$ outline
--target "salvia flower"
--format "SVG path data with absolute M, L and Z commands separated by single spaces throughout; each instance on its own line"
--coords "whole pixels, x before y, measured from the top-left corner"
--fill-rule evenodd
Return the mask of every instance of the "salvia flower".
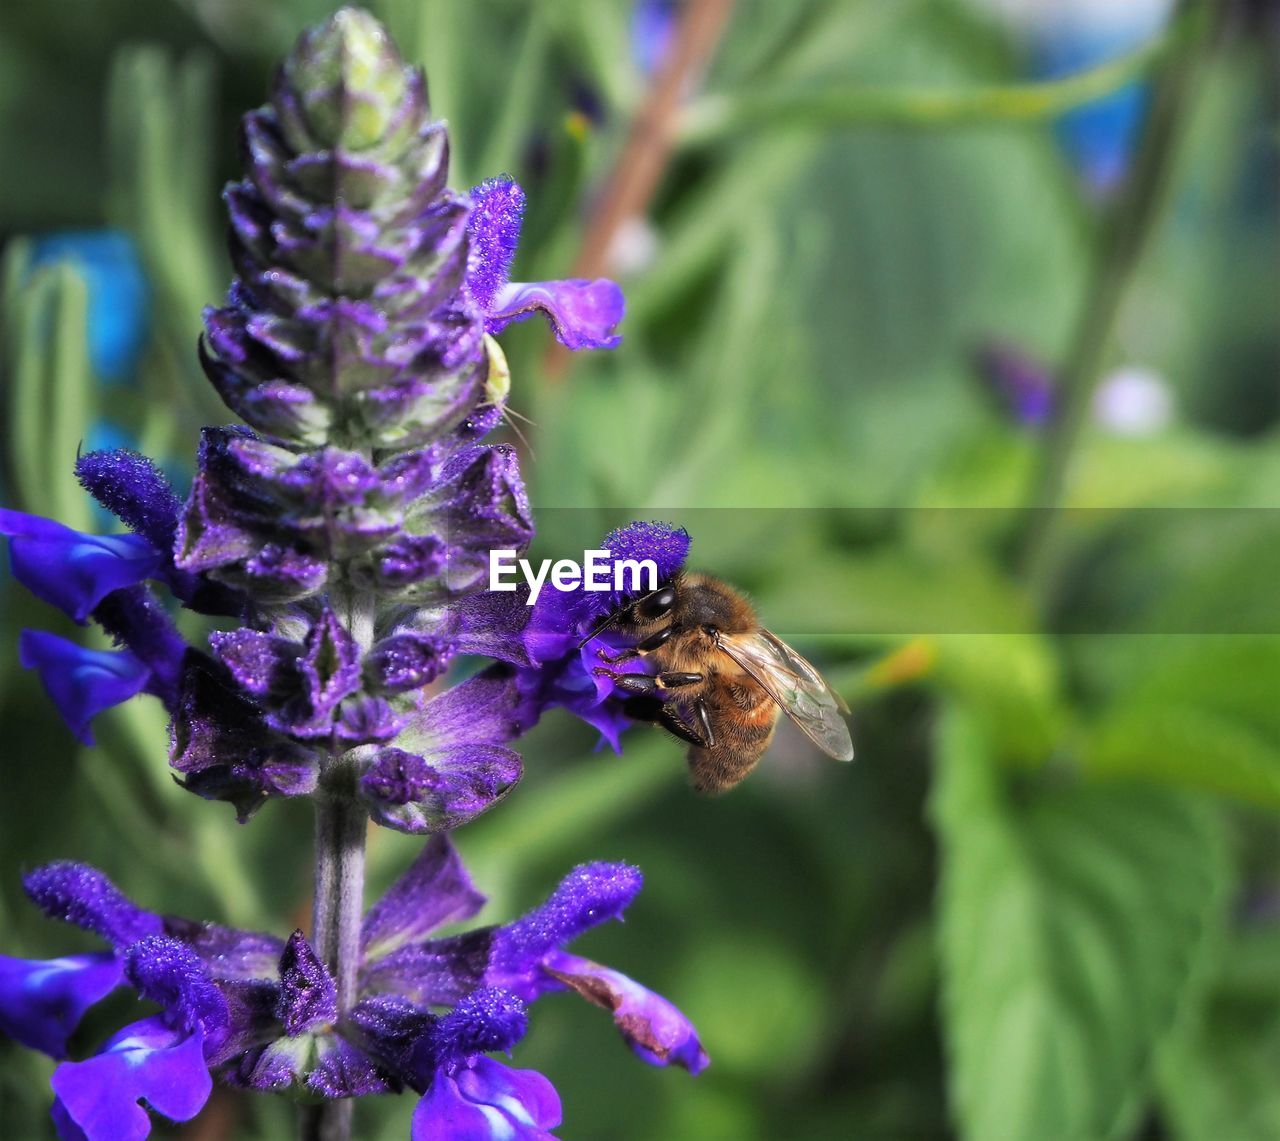
M 545 902 L 511 924 L 438 937 L 437 928 L 474 917 L 484 904 L 447 837 L 438 834 L 363 920 L 355 1001 L 341 1012 L 333 977 L 300 930 L 287 939 L 153 914 L 132 903 L 99 872 L 82 864 L 60 863 L 33 871 L 25 880 L 28 895 L 48 914 L 95 933 L 110 946 L 107 951 L 44 962 L 0 959 L 0 1031 L 60 1059 L 85 1010 L 121 984 L 161 1007 L 161 1013 L 126 1025 L 86 1059 L 63 1061 L 54 1074 L 55 1118 L 64 1136 L 89 1138 L 146 1137 L 150 1126 L 140 1101 L 171 1120 L 187 1120 L 198 1112 L 211 1091 L 212 1075 L 232 1086 L 277 1092 L 294 1089 L 327 1099 L 412 1090 L 422 1097 L 413 1119 L 413 1138 L 488 1137 L 474 1131 L 496 1108 L 516 1136 L 542 1137 L 559 1123 L 559 1102 L 549 1081 L 534 1072 L 513 1070 L 487 1055 L 508 1052 L 527 1033 L 529 1005 L 550 991 L 571 990 L 611 1012 L 626 1042 L 647 1062 L 699 1071 L 707 1061 L 692 1025 L 675 1007 L 622 974 L 568 953 L 563 947 L 599 923 L 620 917 L 642 886 L 639 871 L 624 864 L 589 864 L 572 871 Z
M 626 908 L 642 882 L 627 864 L 584 864 L 542 905 L 514 923 L 438 936 L 440 926 L 472 919 L 483 905 L 446 834 L 499 803 L 523 773 L 515 742 L 549 707 L 564 706 L 597 725 L 614 747 L 627 718 L 591 667 L 612 636 L 595 628 L 626 596 L 551 592 L 533 608 L 525 595 L 485 592 L 491 550 L 525 551 L 535 532 L 515 450 L 485 440 L 500 420 L 511 377 L 495 336 L 512 322 L 541 311 L 568 348 L 613 348 L 624 308 L 612 281 L 511 282 L 525 194 L 510 178 L 491 179 L 465 194 L 448 188 L 448 132 L 429 112 L 423 73 L 404 64 L 380 24 L 366 13 L 346 8 L 303 35 L 279 72 L 268 103 L 242 120 L 243 177 L 226 189 L 234 279 L 222 304 L 204 312 L 202 368 L 239 424 L 205 427 L 189 492 L 183 501 L 148 458 L 126 450 L 88 452 L 75 465 L 81 484 L 128 532 L 92 537 L 17 511 L 0 513 L 16 574 L 37 596 L 112 636 L 115 650 L 87 649 L 41 631 L 23 634 L 22 662 L 39 669 L 65 720 L 87 742 L 95 714 L 140 692 L 158 697 L 171 715 L 169 763 L 184 789 L 231 805 L 243 823 L 273 798 L 312 796 L 317 814 L 315 932 L 282 937 L 154 914 L 132 903 L 91 867 L 59 863 L 30 874 L 26 890 L 44 911 L 99 935 L 105 950 L 46 961 L 0 960 L 0 1031 L 63 1060 L 83 1013 L 120 985 L 159 1008 L 54 1071 L 54 1119 L 64 1139 L 145 1138 L 152 1112 L 182 1122 L 200 1112 L 214 1081 L 292 1096 L 327 1111 L 339 1100 L 412 1090 L 414 1139 L 547 1138 L 560 1121 L 559 1100 L 547 1078 L 496 1061 L 527 1033 L 529 1005 L 549 991 L 572 991 L 609 1010 L 628 1045 L 647 1062 L 699 1071 L 707 1062 L 692 1026 L 677 1009 L 620 973 L 569 952 L 568 943 Z M 369 821 L 426 838 L 420 856 L 385 897 L 364 913 L 361 851 Z M 665 525 L 635 524 L 608 537 L 615 558 L 653 558 L 667 580 L 683 565 L 689 536 Z M 189 645 L 155 587 L 184 609 L 223 618 L 218 630 Z M 493 659 L 442 689 L 456 657 Z

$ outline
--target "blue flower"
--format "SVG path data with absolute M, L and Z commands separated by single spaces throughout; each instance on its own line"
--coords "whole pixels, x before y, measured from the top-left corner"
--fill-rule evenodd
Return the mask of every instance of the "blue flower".
M 66 723 L 81 742 L 87 745 L 95 743 L 89 724 L 96 715 L 129 699 L 147 688 L 152 679 L 152 670 L 129 650 L 111 651 L 92 650 L 54 634 L 42 631 L 23 630 L 19 642 L 19 658 L 23 667 L 36 669 L 47 692 Z
M 136 248 L 128 236 L 118 231 L 71 231 L 43 235 L 33 242 L 33 266 L 69 259 L 85 279 L 88 297 L 87 331 L 90 362 L 95 373 L 106 382 L 123 382 L 133 377 L 148 336 L 149 322 L 149 288 Z
M 110 952 L 97 952 L 49 960 L 37 961 L 0 956 L 0 1033 L 57 1059 L 65 1056 L 67 1041 L 79 1024 L 86 1011 L 123 981 L 123 967 L 116 955 Z
M 126 1026 L 107 1042 L 99 1053 L 83 1061 L 63 1063 L 54 1073 L 51 1082 L 55 1095 L 52 1116 L 61 1141 L 141 1141 L 151 1133 L 151 1120 L 141 1103 L 172 1121 L 189 1121 L 200 1112 L 212 1091 L 212 1079 L 204 1058 L 204 1036 L 201 1027 L 185 1035 L 171 1027 L 161 1015 Z
M 43 963 L 0 959 L 0 1029 L 58 1057 L 86 1008 L 124 980 L 163 1013 L 125 1027 L 89 1059 L 63 1063 L 54 1074 L 55 1116 L 62 1136 L 97 1141 L 147 1137 L 150 1122 L 139 1102 L 173 1120 L 189 1120 L 210 1094 L 210 1073 L 235 1086 L 278 1091 L 296 1087 L 326 1099 L 411 1089 L 423 1096 L 413 1117 L 413 1138 L 544 1137 L 559 1123 L 559 1101 L 545 1077 L 503 1066 L 487 1055 L 508 1052 L 527 1032 L 527 1004 L 552 991 L 571 990 L 611 1012 L 625 1040 L 644 1061 L 699 1071 L 708 1063 L 693 1026 L 672 1004 L 622 974 L 565 952 L 564 945 L 597 924 L 620 916 L 642 886 L 639 870 L 623 864 L 591 864 L 574 869 L 543 904 L 509 925 L 435 937 L 438 927 L 472 918 L 484 904 L 446 835 L 435 835 L 408 870 L 364 917 L 354 1007 L 340 1017 L 333 977 L 298 930 L 288 939 L 152 914 L 131 902 L 98 870 L 68 861 L 39 869 L 26 878 L 27 893 L 46 913 L 96 933 L 112 946 L 107 952 Z
M 34 594 L 84 625 L 92 610 L 112 591 L 141 583 L 159 570 L 163 558 L 151 542 L 139 535 L 98 536 L 81 533 L 54 521 L 0 507 L 0 533 L 10 538 L 10 563 L 15 577 Z
M 541 1141 L 554 1136 L 548 1131 L 559 1125 L 561 1120 L 560 1100 L 553 1086 L 543 1075 L 531 1070 L 516 1070 L 483 1056 L 451 1073 L 446 1071 L 438 1073 L 425 1096 L 420 1100 L 412 1118 L 411 1141 Z
M 1131 0 L 1127 3 L 1042 6 L 1043 12 L 1034 13 L 1028 32 L 1031 71 L 1037 77 L 1051 79 L 1097 66 L 1135 49 L 1156 34 L 1165 22 L 1171 7 L 1169 0 Z M 1127 173 L 1145 115 L 1148 93 L 1147 84 L 1135 82 L 1063 114 L 1055 122 L 1055 134 L 1087 189 L 1100 197 L 1115 191 Z

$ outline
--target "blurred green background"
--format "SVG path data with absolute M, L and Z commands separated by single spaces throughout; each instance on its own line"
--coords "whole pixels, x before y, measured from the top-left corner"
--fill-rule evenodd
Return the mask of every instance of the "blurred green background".
M 687 791 L 680 745 L 640 727 L 618 759 L 566 715 L 549 715 L 525 743 L 526 781 L 457 840 L 498 922 L 527 909 L 578 861 L 619 857 L 642 865 L 648 885 L 627 918 L 577 948 L 652 985 L 692 1015 L 714 1062 L 698 1079 L 637 1064 L 602 1014 L 568 995 L 539 1002 L 516 1061 L 547 1073 L 564 1097 L 566 1139 L 800 1141 L 861 1137 L 1270 1139 L 1280 1136 L 1280 548 L 1273 511 L 1280 499 L 1280 251 L 1277 223 L 1280 34 L 1275 3 L 1194 4 L 1164 32 L 1145 1 L 1074 5 L 1105 16 L 1090 32 L 1045 0 L 739 0 L 687 103 L 657 195 L 609 251 L 630 306 L 620 350 L 561 361 L 532 323 L 504 336 L 543 553 L 571 554 L 631 516 L 688 523 L 694 563 L 748 589 L 768 625 L 816 661 L 854 706 L 857 763 L 831 765 L 785 728 L 757 775 L 723 801 Z M 335 6 L 317 0 L 8 0 L 0 14 L 0 98 L 4 503 L 103 529 L 70 473 L 77 447 L 134 442 L 185 481 L 200 424 L 229 421 L 195 366 L 200 312 L 228 283 L 218 191 L 236 172 L 236 117 L 260 101 L 296 33 Z M 91 860 L 147 906 L 285 932 L 308 914 L 310 817 L 307 804 L 275 803 L 248 825 L 176 789 L 166 772 L 163 711 L 137 701 L 99 720 L 99 747 L 80 749 L 15 656 L 21 626 L 73 629 L 4 579 L 0 659 L 5 794 L 0 800 L 0 926 L 5 954 L 48 957 L 88 944 L 42 920 L 20 893 L 19 872 L 55 857 Z M 410 59 L 427 66 L 433 106 L 453 127 L 455 187 L 506 170 L 525 185 L 530 203 L 516 277 L 564 277 L 651 86 L 668 6 L 607 0 L 384 0 L 373 5 Z M 47 1061 L 0 1041 L 0 1137 L 49 1137 Z M 193 1126 L 155 1133 L 205 1139 L 289 1137 L 290 1106 L 222 1092 Z M 1070 390 L 1047 423 L 1026 424 L 981 349 L 1042 361 Z M 1059 114 L 1141 77 L 1174 129 L 1135 160 L 1124 136 L 1143 96 L 1132 88 L 1063 119 Z M 405 1138 L 411 1099 L 362 1103 L 359 1137 Z M 380 831 L 371 842 L 371 892 L 390 882 L 420 842 Z M 85 1043 L 120 1021 L 114 998 L 83 1032 Z M 1019 507 L 1092 508 L 1065 519 Z

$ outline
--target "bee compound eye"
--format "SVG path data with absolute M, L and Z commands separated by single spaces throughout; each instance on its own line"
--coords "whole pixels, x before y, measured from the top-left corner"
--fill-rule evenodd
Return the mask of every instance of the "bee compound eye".
M 675 598 L 675 589 L 669 586 L 661 589 L 656 593 L 642 601 L 638 608 L 642 617 L 651 619 L 661 617 L 670 612 L 674 606 Z

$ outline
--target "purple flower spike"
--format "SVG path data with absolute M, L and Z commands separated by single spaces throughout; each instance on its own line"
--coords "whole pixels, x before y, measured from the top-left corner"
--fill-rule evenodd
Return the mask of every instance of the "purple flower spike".
M 122 980 L 122 967 L 117 957 L 108 951 L 41 961 L 32 961 L 0 956 L 0 1032 L 28 1047 L 57 1058 L 65 1057 L 67 1041 L 88 1009 L 117 987 Z
M 325 1024 L 336 1022 L 338 1017 L 336 983 L 305 938 L 301 930 L 294 930 L 280 959 L 281 986 L 275 1014 L 291 1037 Z
M 25 876 L 23 882 L 27 895 L 45 914 L 96 934 L 119 950 L 139 940 L 162 932 L 162 919 L 132 903 L 100 870 L 74 861 L 58 861 L 34 870 Z
M 83 624 L 93 609 L 112 591 L 141 583 L 161 568 L 161 557 L 146 538 L 138 535 L 97 536 L 80 533 L 48 519 L 0 508 L 0 533 L 10 537 L 10 559 L 14 576 L 34 594 Z
M 99 651 L 87 649 L 59 636 L 41 631 L 23 630 L 19 640 L 19 660 L 23 667 L 36 669 L 47 692 L 70 729 L 84 745 L 95 744 L 90 723 L 96 715 L 131 698 L 146 688 L 153 677 L 151 669 L 130 651 Z
M 560 1124 L 562 1115 L 559 1098 L 550 1082 L 536 1071 L 512 1069 L 488 1058 L 480 1057 L 471 1066 L 451 1075 L 444 1070 L 439 1071 L 414 1113 L 411 1128 L 411 1141 L 514 1141 L 555 1141 L 550 1131 Z
M 212 1080 L 204 1058 L 202 1031 L 183 1036 L 158 1017 L 131 1024 L 110 1039 L 99 1054 L 84 1061 L 63 1063 L 54 1073 L 51 1082 L 56 1098 L 52 1115 L 62 1141 L 141 1141 L 151 1133 L 151 1121 L 141 1102 L 170 1121 L 189 1121 L 201 1111 L 212 1091 Z
M 670 1002 L 620 973 L 568 953 L 556 952 L 545 961 L 544 969 L 569 988 L 596 1005 L 610 1011 L 621 1034 L 635 1053 L 645 1061 L 657 1066 L 678 1065 L 696 1076 L 710 1061 L 691 1022 Z
M 77 459 L 75 471 L 80 483 L 100 504 L 123 522 L 133 531 L 147 540 L 156 551 L 171 552 L 174 544 L 181 508 L 181 502 L 166 478 L 148 457 L 126 449 L 88 452 Z
M 492 307 L 486 314 L 486 332 L 498 334 L 512 323 L 526 319 L 540 311 L 547 317 L 557 340 L 569 349 L 612 349 L 621 343 L 621 336 L 614 331 L 625 315 L 625 301 L 621 288 L 609 279 L 571 279 L 559 281 L 508 284 L 497 293 Z
M 580 866 L 570 873 L 544 903 L 525 916 L 496 932 L 487 983 L 507 987 L 529 1002 L 549 988 L 541 966 L 543 958 L 588 930 L 608 920 L 619 918 L 641 888 L 643 877 L 637 868 L 621 863 L 594 863 Z

